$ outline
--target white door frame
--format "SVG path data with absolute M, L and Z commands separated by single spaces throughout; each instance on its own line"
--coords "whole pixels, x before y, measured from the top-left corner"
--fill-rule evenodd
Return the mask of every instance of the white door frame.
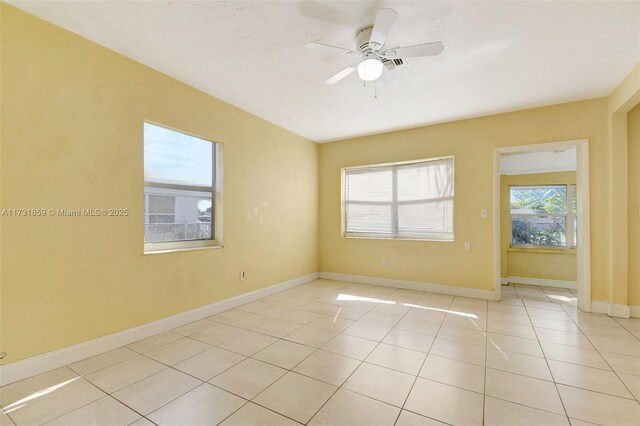
M 579 241 L 577 249 L 577 275 L 578 307 L 585 312 L 591 312 L 591 278 L 589 194 L 589 141 L 585 139 L 495 148 L 494 159 L 494 268 L 495 296 L 498 301 L 501 297 L 501 256 L 500 215 L 500 160 L 502 154 L 511 153 L 535 152 L 566 149 L 575 147 L 577 155 L 577 168 L 576 172 L 578 229 Z

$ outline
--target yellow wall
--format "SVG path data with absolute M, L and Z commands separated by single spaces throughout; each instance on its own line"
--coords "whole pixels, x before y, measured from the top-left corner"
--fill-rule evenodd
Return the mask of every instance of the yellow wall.
M 629 212 L 629 182 L 630 174 L 628 128 L 627 118 L 630 111 L 640 103 L 640 62 L 631 71 L 618 85 L 612 92 L 608 98 L 608 124 L 609 154 L 608 158 L 610 166 L 608 209 L 609 207 L 609 229 L 611 249 L 608 256 L 609 266 L 609 300 L 616 304 L 630 304 L 629 298 L 631 293 L 637 294 L 640 289 L 632 289 L 633 284 L 638 287 L 638 283 L 631 283 L 629 275 L 630 258 L 629 237 L 630 233 Z
M 2 217 L 1 350 L 8 354 L 4 362 L 12 362 L 148 322 L 318 270 L 317 236 L 318 198 L 317 146 L 311 142 L 87 40 L 1 3 L 1 207 L 6 208 L 129 208 L 130 216 L 123 218 Z M 143 256 L 143 119 L 156 122 L 224 143 L 224 248 Z M 247 271 L 247 280 L 239 282 L 240 270 Z
M 501 175 L 501 276 L 525 277 L 554 280 L 577 281 L 577 260 L 576 249 L 537 249 L 510 247 L 510 201 L 509 185 L 536 185 L 559 184 L 571 185 L 576 183 L 576 172 L 559 172 L 555 173 L 524 174 L 520 175 Z
M 492 290 L 494 286 L 493 267 L 493 218 L 494 151 L 496 147 L 578 139 L 590 139 L 592 294 L 594 300 L 607 300 L 608 264 L 606 260 L 609 248 L 607 203 L 608 193 L 607 98 L 602 98 L 466 120 L 324 144 L 320 148 L 320 266 L 323 271 L 375 276 Z M 341 237 L 340 186 L 340 169 L 344 167 L 434 157 L 454 154 L 456 164 L 455 187 L 455 242 L 400 241 L 345 239 Z M 489 209 L 489 218 L 481 218 L 480 211 L 484 208 Z M 389 260 L 388 268 L 381 268 L 380 261 L 383 257 Z M 471 251 L 464 251 L 464 241 L 471 241 Z
M 628 177 L 629 181 L 628 186 L 628 206 L 629 212 L 628 217 L 629 235 L 628 233 L 629 255 L 629 270 L 628 274 L 629 286 L 629 298 L 628 303 L 631 305 L 640 305 L 640 103 L 628 113 Z

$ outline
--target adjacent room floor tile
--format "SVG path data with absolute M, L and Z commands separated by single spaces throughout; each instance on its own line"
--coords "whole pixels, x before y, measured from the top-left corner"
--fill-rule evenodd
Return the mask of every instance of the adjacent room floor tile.
M 307 423 L 313 416 L 332 395 L 335 391 L 336 387 L 296 373 L 290 372 L 284 376 L 256 397 L 254 398 L 254 402 L 284 415 L 302 423 Z
M 402 406 L 413 384 L 415 377 L 405 373 L 366 363 L 362 363 L 358 368 L 344 384 L 343 388 L 378 400 L 398 407 Z
M 309 425 L 319 425 L 334 426 L 341 425 L 350 426 L 393 425 L 401 409 L 343 389 L 339 389 L 320 410 L 309 423 Z
M 205 383 L 181 396 L 148 415 L 147 417 L 160 426 L 165 425 L 214 425 L 220 422 L 245 404 L 245 400 L 213 386 L 207 383 Z
M 211 383 L 230 392 L 247 399 L 251 399 L 257 395 L 285 374 L 287 370 L 256 360 L 249 358 L 222 373 L 210 380 Z
M 483 421 L 483 410 L 484 396 L 481 394 L 462 389 L 422 378 L 418 378 L 407 400 L 405 407 L 406 409 L 443 422 L 451 424 L 468 425 L 482 425 Z

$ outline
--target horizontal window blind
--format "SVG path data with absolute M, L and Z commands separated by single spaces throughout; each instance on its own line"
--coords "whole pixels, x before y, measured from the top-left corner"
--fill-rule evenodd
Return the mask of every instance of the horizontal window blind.
M 454 180 L 454 161 L 451 157 L 417 162 L 344 169 L 345 235 L 366 237 L 453 240 Z

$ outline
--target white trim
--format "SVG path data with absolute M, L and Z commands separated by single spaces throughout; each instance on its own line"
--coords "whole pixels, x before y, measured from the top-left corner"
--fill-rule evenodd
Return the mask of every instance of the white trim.
M 607 314 L 608 310 L 609 302 L 607 301 L 592 301 L 591 304 L 591 311 L 592 313 L 601 314 Z
M 577 281 L 558 280 L 537 278 L 525 277 L 511 276 L 505 277 L 507 278 L 502 277 L 501 281 L 503 285 L 510 283 L 529 285 L 535 285 L 547 287 L 551 287 L 571 289 L 577 289 Z
M 630 309 L 628 305 L 620 304 L 610 304 L 608 310 L 607 315 L 612 317 L 629 319 L 630 315 Z
M 622 304 L 614 304 L 608 301 L 592 301 L 591 306 L 591 313 L 605 314 L 612 317 L 621 318 L 640 317 L 640 305 L 630 306 Z
M 406 289 L 431 292 L 450 295 L 476 298 L 490 300 L 497 300 L 495 291 L 458 286 L 428 283 L 422 282 L 361 275 L 354 275 L 341 273 L 321 271 L 320 278 L 357 283 L 389 287 L 394 287 Z
M 207 317 L 215 314 L 306 283 L 318 279 L 320 274 L 316 272 L 247 293 L 154 321 L 101 337 L 5 365 L 0 367 L 0 382 L 1 386 L 57 368 L 134 342 L 151 336 Z
M 578 307 L 585 312 L 590 312 L 592 308 L 591 297 L 591 278 L 590 271 L 591 259 L 590 251 L 589 176 L 589 141 L 585 139 L 496 148 L 494 150 L 494 276 L 495 293 L 500 299 L 501 289 L 501 270 L 500 205 L 500 159 L 502 154 L 525 152 L 536 152 L 552 150 L 557 150 L 575 147 L 577 159 L 576 179 L 578 194 L 578 234 L 580 240 L 577 249 L 577 275 Z

